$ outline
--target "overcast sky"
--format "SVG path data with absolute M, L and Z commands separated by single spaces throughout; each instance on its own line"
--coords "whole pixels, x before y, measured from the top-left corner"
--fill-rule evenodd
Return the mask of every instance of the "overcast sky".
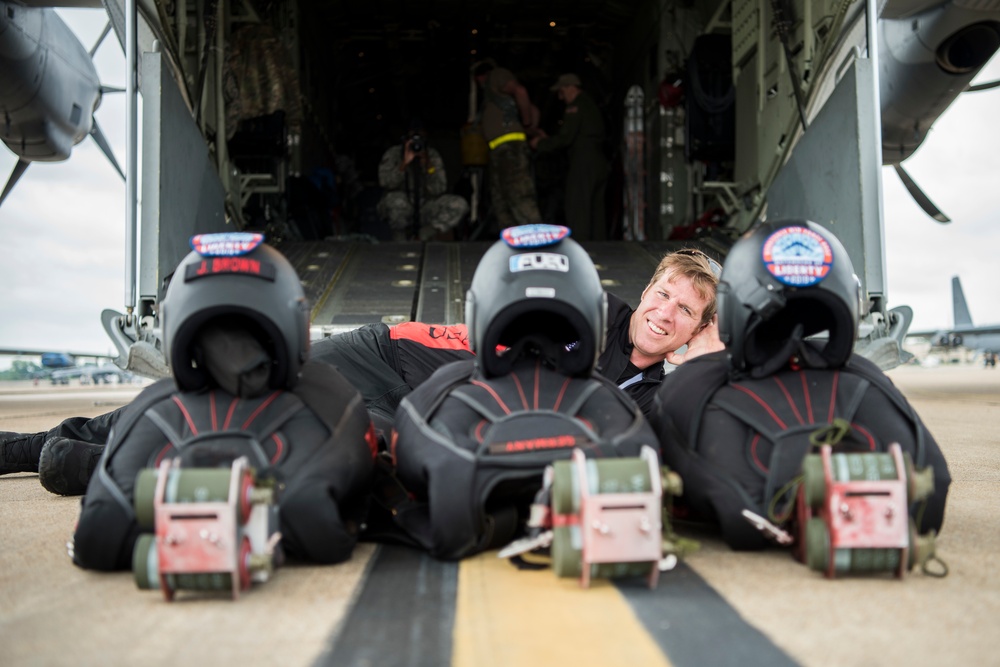
M 108 307 L 122 312 L 125 301 L 124 269 L 125 185 L 91 139 L 76 146 L 70 159 L 61 163 L 33 163 L 0 210 L 0 348 L 26 348 L 111 353 L 114 349 L 100 323 L 100 312 Z M 915 310 L 912 330 L 946 327 L 952 324 L 950 279 L 960 275 L 975 324 L 1000 324 L 1000 129 L 1000 89 L 962 95 L 935 124 L 928 139 L 904 166 L 929 196 L 953 221 L 945 226 L 932 220 L 914 204 L 892 169 L 883 169 L 888 306 L 909 305 Z M 125 94 L 107 94 L 96 116 L 124 169 L 125 161 Z M 124 56 L 112 33 L 94 56 L 103 84 L 124 87 Z M 95 10 L 57 10 L 89 51 L 106 21 L 103 12 Z M 0 181 L 5 182 L 17 159 L 0 144 Z M 978 82 L 1000 79 L 1000 59 L 996 58 L 977 77 Z

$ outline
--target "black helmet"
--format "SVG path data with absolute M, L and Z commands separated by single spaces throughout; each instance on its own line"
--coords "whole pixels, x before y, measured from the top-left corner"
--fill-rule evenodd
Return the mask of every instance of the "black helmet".
M 220 233 L 193 236 L 191 240 L 192 251 L 181 262 L 171 278 L 159 311 L 165 355 L 179 389 L 196 392 L 210 384 L 207 364 L 196 359 L 194 350 L 198 335 L 208 323 L 235 322 L 250 329 L 252 334 L 263 346 L 271 361 L 267 385 L 274 389 L 291 388 L 297 382 L 300 369 L 307 357 L 309 344 L 309 308 L 297 273 L 285 257 L 266 243 L 262 234 L 242 233 Z
M 847 252 L 838 239 L 827 229 L 811 221 L 789 220 L 762 223 L 735 243 L 725 261 L 718 289 L 719 333 L 729 352 L 735 374 L 748 373 L 757 377 L 768 375 L 786 365 L 793 356 L 798 356 L 803 365 L 814 367 L 837 367 L 843 365 L 851 355 L 856 338 L 860 314 L 860 285 Z M 828 341 L 820 348 L 802 345 L 804 337 L 828 331 Z
M 484 255 L 478 265 L 467 294 L 465 313 L 470 345 L 485 376 L 492 377 L 508 374 L 514 360 L 528 352 L 542 355 L 557 370 L 568 375 L 586 377 L 590 375 L 604 346 L 607 302 L 597 271 L 585 250 L 569 237 L 570 229 L 560 226 L 535 224 L 505 229 L 501 238 Z M 498 354 L 498 345 L 509 349 Z

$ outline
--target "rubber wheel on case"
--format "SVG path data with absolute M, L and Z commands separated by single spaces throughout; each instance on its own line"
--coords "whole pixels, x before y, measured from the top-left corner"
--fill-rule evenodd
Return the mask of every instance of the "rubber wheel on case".
M 136 514 L 137 522 L 142 530 L 152 532 L 154 528 L 155 519 L 154 510 L 154 499 L 157 480 L 157 469 L 143 469 L 137 474 L 134 490 L 133 504 Z
M 830 555 L 830 532 L 822 518 L 814 517 L 809 519 L 806 525 L 806 540 L 807 564 L 811 569 L 819 571 L 827 571 Z
M 822 504 L 825 498 L 826 486 L 822 457 L 811 453 L 803 459 L 802 467 L 804 500 L 809 508 L 818 509 Z
M 137 588 L 146 590 L 160 588 L 160 583 L 155 535 L 148 533 L 143 533 L 138 538 L 134 547 L 132 559 L 132 569 Z
M 551 546 L 552 568 L 557 577 L 579 577 L 581 573 L 581 551 L 573 547 L 572 532 L 572 527 L 566 526 L 558 526 L 554 528 L 553 541 Z
M 553 464 L 552 503 L 553 514 L 562 515 L 579 514 L 579 502 L 574 483 L 575 472 L 572 461 L 558 461 Z

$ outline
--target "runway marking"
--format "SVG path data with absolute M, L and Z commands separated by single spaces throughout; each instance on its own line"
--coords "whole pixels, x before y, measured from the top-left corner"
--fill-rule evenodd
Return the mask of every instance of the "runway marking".
M 793 660 L 760 631 L 749 623 L 713 588 L 685 563 L 681 562 L 674 570 L 661 574 L 657 590 L 651 591 L 631 582 L 619 582 L 618 589 L 631 605 L 635 614 L 676 667 L 700 667 L 707 664 L 716 667 L 781 667 L 798 665 Z
M 457 563 L 438 561 L 421 551 L 397 546 L 380 545 L 345 621 L 331 639 L 332 649 L 315 664 L 339 667 L 495 667 L 572 664 L 576 667 L 626 665 L 689 667 L 715 666 L 782 667 L 798 664 L 743 618 L 695 572 L 682 562 L 674 571 L 662 573 L 658 587 L 650 591 L 642 578 L 619 581 L 594 580 L 589 589 L 581 589 L 576 579 L 558 579 L 551 570 L 519 570 L 492 551 Z
M 362 589 L 342 626 L 338 629 L 332 650 L 318 660 L 315 664 L 333 667 L 446 667 L 450 661 L 458 564 L 439 561 L 422 552 L 405 547 L 380 545 L 361 584 Z
M 594 581 L 589 589 L 582 589 L 576 579 L 560 579 L 550 570 L 519 570 L 492 551 L 461 562 L 458 581 L 458 595 L 452 667 L 497 667 L 515 665 L 572 665 L 576 667 L 620 665 L 665 666 L 670 664 L 654 640 L 645 632 L 628 603 L 608 581 Z

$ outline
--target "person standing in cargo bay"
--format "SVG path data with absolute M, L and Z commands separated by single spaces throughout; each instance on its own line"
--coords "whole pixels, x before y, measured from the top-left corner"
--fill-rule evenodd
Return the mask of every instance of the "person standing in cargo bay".
M 581 79 L 575 74 L 562 74 L 551 88 L 567 106 L 557 135 L 550 137 L 542 130 L 530 140 L 531 147 L 542 153 L 563 150 L 567 151 L 568 163 L 565 184 L 565 201 L 564 205 L 566 225 L 572 229 L 574 238 L 578 240 L 606 240 L 605 215 L 605 190 L 609 164 L 604 153 L 605 126 L 601 112 L 593 98 L 582 89 Z
M 483 90 L 485 99 L 482 114 L 482 129 L 490 148 L 489 165 L 489 182 L 491 203 L 500 229 L 541 222 L 530 165 L 530 151 L 526 140 L 537 132 L 538 110 L 531 103 L 526 89 L 509 70 L 495 66 L 492 62 L 484 61 L 473 68 L 473 75 Z

